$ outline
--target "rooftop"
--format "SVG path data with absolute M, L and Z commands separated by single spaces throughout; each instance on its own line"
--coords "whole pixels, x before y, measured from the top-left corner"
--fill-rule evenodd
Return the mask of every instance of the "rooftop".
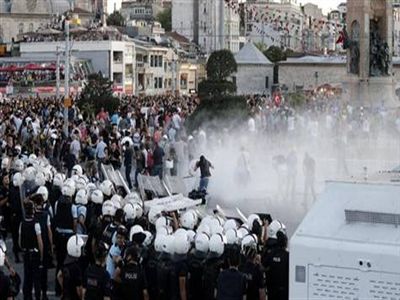
M 271 61 L 268 60 L 265 56 L 253 43 L 250 42 L 245 45 L 242 48 L 235 56 L 235 61 L 236 59 L 237 64 L 246 64 L 265 65 L 273 65 Z

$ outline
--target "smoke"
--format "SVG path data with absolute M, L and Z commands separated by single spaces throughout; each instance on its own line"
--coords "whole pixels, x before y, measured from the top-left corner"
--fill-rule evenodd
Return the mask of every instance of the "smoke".
M 243 124 L 237 123 L 235 127 L 226 128 L 224 123 L 219 124 L 219 129 L 203 127 L 207 139 L 201 138 L 201 134 L 196 135 L 198 155 L 203 154 L 214 165 L 208 191 L 211 197 L 211 208 L 218 204 L 230 211 L 238 207 L 247 215 L 251 213 L 270 213 L 272 217 L 280 220 L 287 225 L 289 233 L 291 235 L 314 201 L 311 193 L 305 196 L 305 186 L 306 178 L 303 163 L 306 152 L 315 160 L 315 180 L 313 184 L 317 194 L 323 191 L 325 180 L 362 180 L 366 177 L 383 170 L 390 170 L 397 166 L 400 156 L 400 142 L 395 125 L 396 116 L 394 112 L 365 112 L 361 109 L 354 109 L 352 113 L 340 114 L 314 113 L 307 111 L 288 118 L 284 117 L 274 120 L 273 126 L 267 126 L 268 122 L 261 114 L 254 117 L 255 129 L 252 121 Z

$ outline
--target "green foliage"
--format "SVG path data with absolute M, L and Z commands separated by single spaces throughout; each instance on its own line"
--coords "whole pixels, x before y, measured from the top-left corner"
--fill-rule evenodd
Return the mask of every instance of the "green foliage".
M 304 93 L 299 91 L 300 92 L 295 92 L 288 94 L 287 99 L 289 105 L 294 107 L 303 106 L 306 102 L 307 98 Z
M 218 96 L 232 94 L 236 92 L 236 86 L 233 82 L 225 80 L 221 81 L 204 80 L 199 83 L 198 88 L 198 94 L 201 99 L 212 96 Z
M 280 47 L 276 46 L 270 46 L 267 50 L 263 52 L 264 54 L 271 62 L 276 63 L 280 61 L 286 60 L 286 55 L 285 53 Z
M 162 27 L 166 30 L 164 31 L 171 31 L 172 29 L 172 13 L 171 8 L 166 8 L 157 15 L 156 20 L 161 23 Z
M 248 118 L 249 112 L 246 100 L 244 97 L 238 96 L 213 96 L 215 97 L 204 98 L 194 112 L 188 119 L 186 123 L 187 130 L 191 132 L 201 127 L 214 127 L 217 129 L 221 129 L 221 123 L 228 127 L 233 126 L 237 126 L 238 122 L 244 121 Z
M 98 113 L 103 106 L 107 112 L 112 112 L 118 108 L 120 103 L 119 99 L 113 96 L 112 86 L 112 82 L 107 79 L 103 77 L 101 73 L 95 73 L 88 76 L 88 82 L 86 83 L 79 100 L 77 104 L 80 109 L 87 114 L 90 115 Z
M 116 11 L 114 12 L 108 16 L 107 21 L 107 25 L 112 26 L 118 26 L 122 27 L 125 26 L 125 21 L 124 17 L 119 13 L 121 12 Z
M 255 42 L 254 44 L 258 49 L 259 50 L 264 53 L 268 49 L 266 44 L 261 42 Z
M 206 68 L 207 74 L 207 79 L 214 81 L 223 81 L 233 73 L 237 71 L 237 64 L 234 56 L 231 51 L 224 49 L 225 50 L 214 51 L 210 56 L 207 62 Z

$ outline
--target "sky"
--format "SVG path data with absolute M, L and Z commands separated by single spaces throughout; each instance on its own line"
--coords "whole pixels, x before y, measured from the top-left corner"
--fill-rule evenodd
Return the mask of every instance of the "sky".
M 299 2 L 303 4 L 310 2 L 316 4 L 320 7 L 323 8 L 324 13 L 326 13 L 333 9 L 337 8 L 338 4 L 342 3 L 340 2 L 344 2 L 347 0 L 302 0 L 297 2 L 299 3 Z

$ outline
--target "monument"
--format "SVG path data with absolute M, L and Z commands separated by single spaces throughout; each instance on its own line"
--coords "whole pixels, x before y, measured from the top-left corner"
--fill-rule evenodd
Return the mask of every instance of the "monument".
M 385 106 L 396 107 L 400 104 L 395 95 L 395 85 L 392 68 L 393 36 L 393 15 L 392 0 L 347 0 L 346 30 L 347 66 L 348 75 L 344 84 L 348 91 L 349 100 L 365 106 L 377 106 L 383 103 Z

